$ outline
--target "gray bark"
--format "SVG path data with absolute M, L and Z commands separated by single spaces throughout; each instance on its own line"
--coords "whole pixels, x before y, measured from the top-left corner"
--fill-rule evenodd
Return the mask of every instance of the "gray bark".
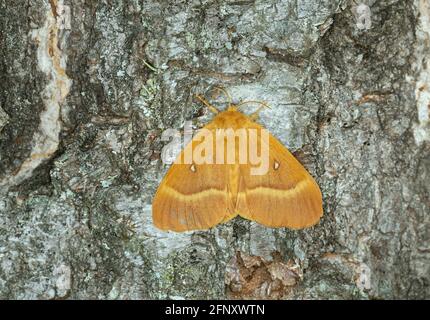
M 429 80 L 430 6 L 426 0 L 396 0 L 362 1 L 370 8 L 371 26 L 363 29 L 356 9 L 360 2 L 333 0 L 252 0 L 126 1 L 0 0 L 0 299 L 84 299 L 198 298 L 351 299 L 430 298 L 430 170 L 429 125 L 430 95 Z M 317 226 L 304 230 L 272 229 L 238 218 L 207 231 L 180 233 L 162 233 L 151 224 L 151 199 L 167 168 L 160 160 L 162 130 L 182 127 L 185 120 L 192 120 L 197 128 L 211 119 L 210 113 L 192 97 L 196 93 L 209 94 L 214 86 L 225 87 L 235 100 L 265 100 L 272 107 L 261 112 L 260 122 L 287 146 L 319 182 L 324 198 L 324 217 Z

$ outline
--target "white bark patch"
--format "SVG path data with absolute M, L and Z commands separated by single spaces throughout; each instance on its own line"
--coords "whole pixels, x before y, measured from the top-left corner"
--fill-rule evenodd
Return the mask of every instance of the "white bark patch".
M 355 281 L 358 288 L 362 291 L 367 291 L 371 289 L 371 269 L 364 263 L 360 263 L 360 265 L 356 268 L 356 272 L 357 276 Z
M 44 161 L 50 158 L 58 148 L 59 140 L 59 135 L 61 128 L 61 106 L 69 92 L 72 82 L 65 73 L 67 58 L 60 49 L 59 26 L 57 19 L 65 19 L 57 13 L 55 17 L 52 10 L 63 7 L 63 0 L 54 0 L 53 4 L 56 8 L 50 8 L 47 12 L 47 17 L 45 23 L 42 27 L 31 32 L 30 37 L 38 44 L 37 57 L 38 68 L 45 74 L 48 80 L 46 87 L 41 93 L 45 105 L 45 109 L 40 115 L 40 124 L 38 130 L 34 135 L 32 144 L 33 148 L 29 157 L 22 164 L 19 170 L 14 174 L 0 181 L 0 186 L 9 187 L 20 183 L 31 176 L 34 170 Z M 62 13 L 67 14 L 68 10 L 63 10 Z
M 8 124 L 9 118 L 5 111 L 0 107 L 0 133 L 5 125 L 6 126 L 7 122 Z
M 55 285 L 58 298 L 59 297 L 65 297 L 71 288 L 71 269 L 68 265 L 62 264 L 60 265 L 54 269 L 53 273 L 56 278 Z
M 419 12 L 418 24 L 416 32 L 417 40 L 416 57 L 416 61 L 414 68 L 418 73 L 418 77 L 416 81 L 416 88 L 415 92 L 418 111 L 418 123 L 414 129 L 414 135 L 416 143 L 419 145 L 425 141 L 430 141 L 430 60 L 428 54 L 430 47 L 430 3 L 426 0 L 416 0 L 415 4 Z

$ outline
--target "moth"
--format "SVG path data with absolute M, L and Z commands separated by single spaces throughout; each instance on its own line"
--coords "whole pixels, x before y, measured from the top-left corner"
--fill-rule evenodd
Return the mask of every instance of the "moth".
M 239 161 L 239 146 L 235 144 L 233 153 L 236 157 L 230 162 L 226 161 L 228 148 L 225 148 L 222 157 L 225 162 L 207 161 L 209 163 L 184 162 L 187 153 L 196 151 L 202 144 L 202 137 L 198 132 L 185 147 L 171 166 L 159 186 L 154 197 L 152 206 L 153 224 L 161 230 L 169 230 L 178 232 L 207 229 L 230 220 L 238 215 L 268 227 L 287 227 L 293 229 L 300 229 L 315 225 L 323 215 L 322 196 L 319 186 L 312 177 L 293 155 L 274 137 L 270 133 L 265 140 L 262 133 L 265 129 L 257 123 L 259 113 L 266 104 L 259 102 L 262 106 L 248 117 L 238 109 L 243 104 L 256 101 L 250 101 L 235 105 L 230 102 L 226 110 L 221 112 L 202 98 L 197 96 L 215 115 L 214 119 L 203 128 L 207 134 L 213 134 L 210 143 L 214 148 L 225 143 L 228 138 L 224 135 L 218 135 L 219 130 L 241 130 L 247 132 L 256 131 L 255 139 L 262 151 L 267 150 L 268 171 L 263 174 L 252 174 L 252 164 Z

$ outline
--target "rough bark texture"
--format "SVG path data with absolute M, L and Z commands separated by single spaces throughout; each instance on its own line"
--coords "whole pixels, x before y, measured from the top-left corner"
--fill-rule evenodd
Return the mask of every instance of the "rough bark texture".
M 115 0 L 91 1 L 81 0 L 0 0 L 0 298 L 81 299 L 202 298 L 351 299 L 430 298 L 430 142 L 429 126 L 430 94 L 430 6 L 427 0 L 394 0 L 364 1 L 371 10 L 371 28 L 360 29 L 356 2 L 333 0 L 187 0 L 179 1 Z M 260 122 L 289 147 L 320 183 L 324 199 L 324 217 L 318 225 L 307 230 L 270 229 L 239 218 L 205 232 L 163 233 L 153 227 L 151 219 L 151 199 L 167 168 L 160 160 L 162 130 L 182 127 L 185 120 L 192 120 L 197 128 L 212 118 L 205 108 L 193 100 L 193 93 L 209 93 L 214 85 L 225 87 L 235 100 L 266 100 L 273 108 L 262 111 Z

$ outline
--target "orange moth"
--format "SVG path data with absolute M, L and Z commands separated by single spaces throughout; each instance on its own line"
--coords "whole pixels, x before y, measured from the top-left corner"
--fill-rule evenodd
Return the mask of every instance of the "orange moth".
M 154 225 L 161 230 L 183 231 L 207 229 L 236 217 L 237 215 L 269 227 L 286 227 L 294 229 L 306 228 L 316 224 L 323 214 L 321 192 L 318 185 L 309 173 L 279 141 L 269 133 L 264 140 L 264 128 L 256 123 L 260 109 L 248 116 L 238 110 L 241 105 L 250 101 L 235 105 L 230 103 L 227 109 L 221 112 L 200 97 L 196 96 L 216 115 L 212 121 L 204 127 L 205 137 L 199 131 L 185 147 L 170 168 L 158 188 L 153 200 L 152 211 Z M 217 134 L 223 130 L 229 130 L 245 132 L 245 136 L 249 136 L 249 149 L 251 149 L 251 136 L 253 136 L 261 155 L 266 151 L 268 164 L 264 174 L 252 174 L 253 166 L 250 162 L 242 161 L 241 156 L 244 150 L 239 150 L 241 135 L 234 135 L 233 159 L 227 159 L 231 147 L 226 147 L 228 135 Z M 202 151 L 202 144 L 213 147 L 215 151 L 223 150 L 212 154 L 204 154 L 206 161 L 184 161 L 188 154 Z M 245 155 L 251 156 L 251 150 L 245 150 Z M 258 102 L 264 106 L 268 105 Z

